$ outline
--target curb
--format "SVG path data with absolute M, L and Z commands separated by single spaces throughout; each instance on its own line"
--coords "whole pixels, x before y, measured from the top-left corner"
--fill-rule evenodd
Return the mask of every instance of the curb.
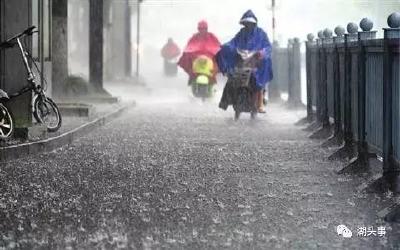
M 136 105 L 134 101 L 133 103 L 125 105 L 117 110 L 94 120 L 84 124 L 72 130 L 60 135 L 42 140 L 33 142 L 31 142 L 0 148 L 0 162 L 4 162 L 21 158 L 26 157 L 30 155 L 42 153 L 49 152 L 53 150 L 70 144 L 77 138 L 79 138 L 104 125 L 112 119 L 116 118 L 128 109 Z

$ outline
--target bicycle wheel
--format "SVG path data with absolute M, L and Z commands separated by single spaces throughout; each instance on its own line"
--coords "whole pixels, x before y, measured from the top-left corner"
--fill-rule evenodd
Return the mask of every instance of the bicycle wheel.
M 0 103 L 0 139 L 5 139 L 10 138 L 14 130 L 14 126 L 13 119 L 11 114 L 8 110 L 4 105 Z
M 61 115 L 57 106 L 51 98 L 47 97 L 40 97 L 40 96 L 35 99 L 34 106 L 34 111 L 33 113 L 36 120 L 40 123 L 44 124 L 49 132 L 55 132 L 61 127 L 62 121 Z

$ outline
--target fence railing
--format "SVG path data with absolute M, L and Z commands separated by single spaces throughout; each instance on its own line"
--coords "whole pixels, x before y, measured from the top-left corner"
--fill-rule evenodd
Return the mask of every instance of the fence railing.
M 311 33 L 307 36 L 306 49 L 307 98 L 308 102 L 307 115 L 308 120 L 315 120 L 322 130 L 333 131 L 333 135 L 329 140 L 339 143 L 344 142 L 344 146 L 332 157 L 357 157 L 356 161 L 351 166 L 363 167 L 371 155 L 381 156 L 383 160 L 383 172 L 385 176 L 400 171 L 400 57 L 400 13 L 394 13 L 388 17 L 389 28 L 384 28 L 384 39 L 376 38 L 377 31 L 372 31 L 373 24 L 367 17 L 360 21 L 362 31 L 358 31 L 358 25 L 350 22 L 347 27 L 347 34 L 341 26 L 336 28 L 334 38 L 329 28 L 319 32 L 316 41 Z

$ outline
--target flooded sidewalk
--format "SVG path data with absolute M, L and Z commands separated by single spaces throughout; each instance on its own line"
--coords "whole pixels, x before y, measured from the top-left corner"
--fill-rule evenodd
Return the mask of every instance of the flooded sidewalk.
M 125 113 L 119 118 L 57 151 L 30 157 L 29 159 L 2 164 L 0 170 L 1 191 L 0 200 L 3 237 L 1 247 L 99 248 L 130 249 L 237 249 L 341 249 L 345 248 L 384 249 L 395 247 L 398 231 L 391 225 L 378 218 L 376 214 L 381 208 L 382 196 L 357 191 L 357 187 L 365 180 L 360 176 L 339 176 L 335 173 L 344 163 L 327 161 L 327 157 L 333 150 L 320 148 L 321 142 L 310 140 L 307 133 L 293 124 L 306 114 L 303 110 L 297 111 L 289 110 L 280 105 L 269 105 L 267 115 L 260 115 L 253 122 L 246 113 L 236 123 L 233 119 L 233 110 L 225 112 L 217 108 L 216 101 L 204 103 L 186 97 L 175 102 L 138 102 L 137 107 Z M 385 227 L 386 235 L 365 237 L 357 236 L 358 228 L 363 227 Z M 336 233 L 337 226 L 344 224 L 353 232 L 353 238 L 344 238 Z

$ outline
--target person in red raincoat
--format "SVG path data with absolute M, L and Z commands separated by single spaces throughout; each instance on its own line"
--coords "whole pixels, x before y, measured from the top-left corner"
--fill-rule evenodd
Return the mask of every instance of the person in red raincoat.
M 208 26 L 207 21 L 203 20 L 198 23 L 198 32 L 191 37 L 186 46 L 180 59 L 179 60 L 178 64 L 189 76 L 189 86 L 192 79 L 195 77 L 192 71 L 192 63 L 198 56 L 203 55 L 211 57 L 214 61 L 214 57 L 220 49 L 221 44 L 216 36 L 212 33 L 208 31 Z M 215 76 L 219 69 L 215 68 L 213 73 L 212 82 L 216 84 L 216 80 Z M 215 67 L 218 65 L 214 62 Z
M 165 74 L 170 75 L 176 75 L 177 71 L 177 68 L 176 59 L 180 54 L 181 53 L 180 49 L 177 45 L 173 40 L 172 38 L 169 38 L 167 42 L 163 47 L 161 51 L 161 56 L 163 57 L 164 61 L 164 70 Z

